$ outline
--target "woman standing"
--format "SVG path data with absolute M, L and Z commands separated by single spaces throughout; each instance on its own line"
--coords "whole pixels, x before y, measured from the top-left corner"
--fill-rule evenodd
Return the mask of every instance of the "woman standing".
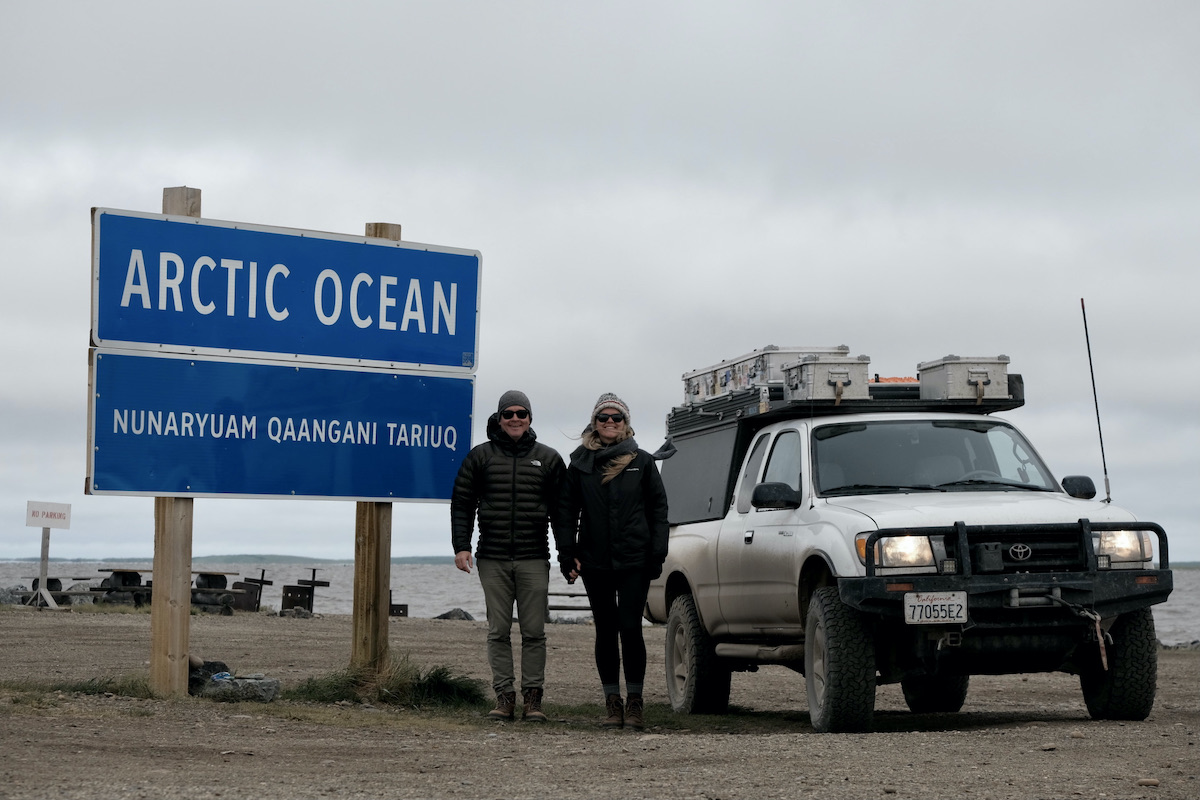
M 644 728 L 642 692 L 647 660 L 642 628 L 642 616 L 651 580 L 660 576 L 668 545 L 667 499 L 653 455 L 637 448 L 628 407 L 616 394 L 605 393 L 597 400 L 580 446 L 572 453 L 561 496 L 561 525 L 563 539 L 558 541 L 560 566 L 569 581 L 582 577 L 593 614 L 596 633 L 595 659 L 605 698 L 604 726 Z M 623 657 L 627 696 L 624 703 L 620 693 L 620 672 Z

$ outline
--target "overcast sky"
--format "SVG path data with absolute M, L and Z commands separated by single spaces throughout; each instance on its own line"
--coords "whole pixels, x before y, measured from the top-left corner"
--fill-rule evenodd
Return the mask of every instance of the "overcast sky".
M 1005 416 L 1024 430 L 1055 472 L 1104 480 L 1079 300 L 1085 297 L 1113 502 L 1168 529 L 1174 560 L 1200 559 L 1196 493 L 1200 480 L 1200 361 L 1195 309 L 1200 287 L 1200 6 L 1190 2 L 819 3 L 301 2 L 6 2 L 0 10 L 0 495 L 0 558 L 37 557 L 41 532 L 24 526 L 26 500 L 72 503 L 72 529 L 53 533 L 51 555 L 76 558 L 149 556 L 153 551 L 152 499 L 84 495 L 91 206 L 159 213 L 164 186 L 199 187 L 206 218 L 361 234 L 367 221 L 400 223 L 408 240 L 481 251 L 484 260 L 474 442 L 503 390 L 519 387 L 530 395 L 539 439 L 568 453 L 600 392 L 615 391 L 629 403 L 641 445 L 659 446 L 668 409 L 683 401 L 682 373 L 768 345 L 847 345 L 882 375 L 915 375 L 916 364 L 946 355 L 1007 356 L 1025 379 L 1028 405 Z M 195 505 L 194 554 L 265 553 L 352 558 L 353 502 L 199 499 Z M 448 505 L 403 503 L 394 509 L 393 556 L 450 554 Z

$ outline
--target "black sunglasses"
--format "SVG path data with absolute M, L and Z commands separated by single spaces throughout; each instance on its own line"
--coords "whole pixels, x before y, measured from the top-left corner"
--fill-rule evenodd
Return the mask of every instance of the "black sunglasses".
M 597 414 L 595 420 L 599 422 L 606 422 L 610 421 L 617 423 L 625 422 L 625 415 L 621 413 L 614 413 L 612 414 Z
M 500 412 L 502 418 L 507 420 L 511 419 L 515 416 L 516 418 L 524 420 L 529 417 L 529 411 L 524 409 L 518 410 L 507 410 L 507 409 Z

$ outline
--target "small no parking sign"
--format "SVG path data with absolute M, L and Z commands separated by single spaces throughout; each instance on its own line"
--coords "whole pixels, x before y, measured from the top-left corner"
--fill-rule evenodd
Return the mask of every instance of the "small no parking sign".
M 70 528 L 71 504 L 31 501 L 27 501 L 27 513 L 26 526 L 31 527 L 66 529 Z

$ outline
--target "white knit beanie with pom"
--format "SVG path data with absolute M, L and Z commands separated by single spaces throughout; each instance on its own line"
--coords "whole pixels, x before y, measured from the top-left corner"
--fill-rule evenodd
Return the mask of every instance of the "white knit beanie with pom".
M 614 393 L 604 393 L 599 398 L 594 407 L 592 414 L 592 419 L 605 408 L 610 408 L 615 409 L 624 415 L 627 423 L 631 423 L 631 416 L 627 404 Z

